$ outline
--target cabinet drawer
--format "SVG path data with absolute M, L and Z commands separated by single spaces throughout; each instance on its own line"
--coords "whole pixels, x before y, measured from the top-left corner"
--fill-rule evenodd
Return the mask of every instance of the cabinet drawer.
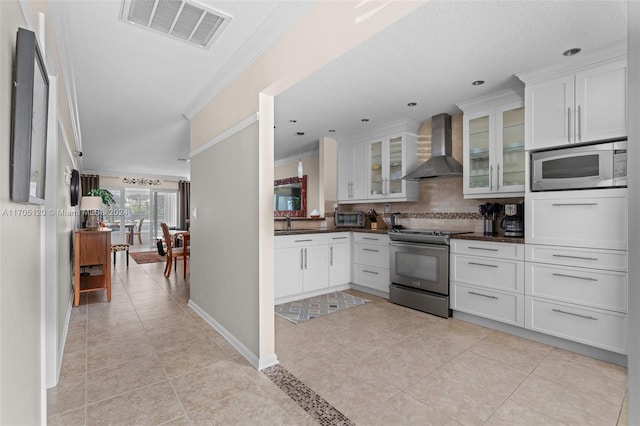
M 450 244 L 451 253 L 457 253 L 466 254 L 504 259 L 524 260 L 524 249 L 522 244 L 502 243 L 468 240 L 451 239 Z
M 389 246 L 389 239 L 388 235 L 384 234 L 366 233 L 360 233 L 356 232 L 354 235 L 354 242 L 367 244 L 374 245 Z
M 383 292 L 388 293 L 390 280 L 388 269 L 384 269 L 361 265 L 355 265 L 355 273 L 354 282 L 357 284 L 372 288 Z
M 532 195 L 526 205 L 525 225 L 526 243 L 577 247 L 622 250 L 627 250 L 627 194 L 626 189 L 604 189 L 591 191 L 566 191 L 552 194 L 536 194 Z
M 535 262 L 561 265 L 613 270 L 626 272 L 628 267 L 628 255 L 626 251 L 601 250 L 561 247 L 533 245 L 526 244 L 525 249 L 525 257 L 528 262 Z
M 519 326 L 524 326 L 524 295 L 508 293 L 452 282 L 451 293 L 451 301 L 452 309 Z
M 295 235 L 279 236 L 275 237 L 274 248 L 278 249 L 279 248 L 294 247 L 309 246 L 327 244 L 329 240 L 326 234 L 301 234 Z
M 564 303 L 547 301 L 525 295 L 525 327 L 533 330 L 593 346 L 620 353 L 627 353 L 627 315 L 619 313 L 586 308 Z
M 621 312 L 627 312 L 627 273 L 623 272 L 608 271 L 541 264 L 526 262 L 526 294 L 529 295 L 560 300 L 567 302 Z
M 348 245 L 351 241 L 351 233 L 349 232 L 339 232 L 335 233 L 329 233 L 325 234 L 327 241 L 328 244 L 347 243 Z
M 389 259 L 389 248 L 385 246 L 379 246 L 363 244 L 356 244 L 354 247 L 354 251 L 355 263 L 363 265 L 372 266 L 389 270 L 390 257 Z
M 453 281 L 485 287 L 518 292 L 524 294 L 524 262 L 520 261 L 498 260 L 499 259 L 453 254 L 451 258 L 450 276 Z

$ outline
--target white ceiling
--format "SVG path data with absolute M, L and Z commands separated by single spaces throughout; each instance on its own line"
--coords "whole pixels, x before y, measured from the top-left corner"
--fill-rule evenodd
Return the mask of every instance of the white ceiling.
M 626 3 L 613 1 L 513 1 L 430 1 L 412 14 L 322 69 L 276 98 L 276 160 L 298 155 L 299 143 L 303 152 L 317 149 L 318 139 L 323 136 L 339 138 L 404 118 L 423 121 L 440 112 L 457 113 L 455 103 L 519 84 L 513 74 L 560 61 L 572 60 L 560 54 L 570 47 L 580 47 L 586 52 L 626 38 Z M 199 1 L 204 4 L 232 16 L 232 20 L 209 50 L 200 49 L 119 21 L 121 2 L 117 0 L 87 1 L 68 0 L 60 3 L 65 9 L 70 52 L 73 62 L 83 145 L 83 169 L 108 174 L 189 177 L 189 164 L 177 159 L 189 157 L 189 124 L 184 115 L 194 111 L 204 100 L 202 94 L 214 93 L 270 44 L 314 3 L 307 1 Z M 487 81 L 484 86 L 472 86 L 471 82 L 480 79 Z M 418 106 L 408 109 L 407 102 L 417 102 Z M 360 118 L 370 118 L 369 123 L 361 123 Z
M 626 3 L 602 1 L 432 1 L 322 69 L 276 98 L 276 160 L 298 155 L 298 143 L 302 144 L 302 152 L 317 149 L 319 137 L 326 136 L 338 139 L 405 118 L 410 118 L 423 122 L 440 112 L 459 113 L 455 103 L 520 84 L 514 74 L 554 63 L 576 59 L 564 57 L 561 53 L 568 48 L 581 47 L 586 55 L 594 49 L 625 39 L 627 34 Z M 485 80 L 484 86 L 471 86 L 474 80 Z M 407 108 L 408 102 L 417 102 L 417 107 Z M 299 130 L 306 133 L 301 137 L 296 135 Z M 370 122 L 362 123 L 361 118 L 369 118 Z
M 299 17 L 309 9 L 312 2 L 273 1 L 222 1 L 200 0 L 200 4 L 210 7 L 233 17 L 209 49 L 205 50 L 119 20 L 122 2 L 118 0 L 66 0 L 62 2 L 50 2 L 52 8 L 60 7 L 66 17 L 70 56 L 73 63 L 82 141 L 82 170 L 117 175 L 149 175 L 171 177 L 189 177 L 189 164 L 178 159 L 189 159 L 189 120 L 183 115 L 202 101 L 198 97 L 205 87 L 208 93 L 217 89 L 219 84 L 230 79 Z

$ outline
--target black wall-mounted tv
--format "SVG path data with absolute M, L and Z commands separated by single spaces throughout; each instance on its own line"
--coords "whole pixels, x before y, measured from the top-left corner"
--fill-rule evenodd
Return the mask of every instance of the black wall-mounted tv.
M 44 61 L 34 32 L 19 27 L 17 35 L 16 50 L 14 65 L 14 79 L 12 109 L 10 187 L 10 194 L 11 200 L 16 202 L 42 204 L 45 198 L 47 134 L 48 118 L 49 82 Z

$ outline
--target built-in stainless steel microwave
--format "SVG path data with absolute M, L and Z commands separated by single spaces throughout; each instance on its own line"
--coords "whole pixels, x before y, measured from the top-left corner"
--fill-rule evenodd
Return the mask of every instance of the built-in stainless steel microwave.
M 364 216 L 364 212 L 360 211 L 352 212 L 341 212 L 337 211 L 335 214 L 335 227 L 355 227 L 357 228 L 364 227 L 365 221 Z
M 565 190 L 616 187 L 627 187 L 627 140 L 620 141 L 574 146 L 531 153 L 531 191 Z

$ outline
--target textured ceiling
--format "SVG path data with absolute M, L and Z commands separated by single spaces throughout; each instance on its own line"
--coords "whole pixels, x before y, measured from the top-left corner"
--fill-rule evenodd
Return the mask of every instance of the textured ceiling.
M 276 160 L 297 155 L 300 145 L 303 152 L 315 150 L 321 136 L 340 138 L 405 118 L 423 121 L 440 112 L 457 113 L 456 103 L 518 84 L 515 73 L 570 59 L 560 55 L 569 47 L 580 47 L 586 52 L 626 38 L 626 3 L 614 1 L 469 1 L 430 1 L 413 13 L 341 57 L 276 98 Z M 109 174 L 127 174 L 189 177 L 189 164 L 177 159 L 189 157 L 189 121 L 184 117 L 203 103 L 202 94 L 213 92 L 222 80 L 227 82 L 313 5 L 308 1 L 199 1 L 234 18 L 209 50 L 203 50 L 165 36 L 142 30 L 119 20 L 121 2 L 117 0 L 85 1 L 67 0 L 51 3 L 50 8 L 59 7 L 66 16 L 70 55 L 73 61 L 84 156 L 82 160 L 83 169 Z M 472 86 L 471 82 L 480 79 L 487 81 L 484 86 Z M 416 107 L 408 109 L 407 102 L 418 102 Z
M 189 122 L 183 114 L 191 108 L 204 88 L 230 76 L 229 70 L 241 69 L 280 32 L 286 29 L 292 20 L 308 10 L 311 3 L 284 1 L 199 1 L 203 4 L 233 17 L 209 49 L 202 49 L 164 35 L 145 30 L 119 20 L 121 0 L 80 1 L 66 0 L 62 2 L 51 2 L 51 8 L 59 7 L 66 16 L 70 55 L 73 62 L 82 140 L 82 166 L 84 170 L 116 174 L 158 175 L 169 177 L 189 177 L 189 163 L 177 160 L 189 158 L 190 145 Z
M 513 74 L 549 64 L 573 60 L 560 54 L 570 47 L 581 47 L 586 55 L 594 49 L 625 39 L 627 32 L 626 3 L 622 2 L 472 1 L 430 1 L 413 13 L 322 69 L 276 98 L 276 160 L 297 155 L 299 142 L 303 152 L 317 149 L 318 138 L 324 136 L 336 139 L 368 130 L 399 119 L 410 118 L 423 122 L 439 112 L 458 113 L 455 103 L 521 84 Z M 474 80 L 486 80 L 483 86 L 471 86 Z M 417 102 L 417 107 L 407 108 L 408 102 Z M 306 132 L 303 137 L 295 135 L 298 131 Z M 361 118 L 369 118 L 370 122 L 362 123 Z

